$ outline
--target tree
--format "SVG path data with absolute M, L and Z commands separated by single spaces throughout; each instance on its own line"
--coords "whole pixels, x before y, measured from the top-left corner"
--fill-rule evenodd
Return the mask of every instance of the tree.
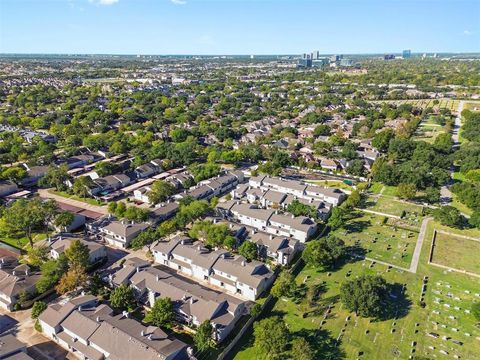
M 317 211 L 314 206 L 309 205 L 301 203 L 299 200 L 295 199 L 287 206 L 287 212 L 288 212 L 295 216 L 307 216 L 312 218 L 316 218 L 317 216 Z
M 480 229 L 480 210 L 477 210 L 473 212 L 469 219 L 469 224 L 472 226 Z
M 90 187 L 92 186 L 92 181 L 90 177 L 86 176 L 81 176 L 74 179 L 72 187 L 72 192 L 76 195 L 82 198 L 85 198 L 89 196 Z
M 61 278 L 59 282 L 55 288 L 59 294 L 64 294 L 68 292 L 72 291 L 86 284 L 88 280 L 88 276 L 86 273 L 84 268 L 79 266 L 75 266 L 70 268 Z
M 344 282 L 341 286 L 340 291 L 340 297 L 346 308 L 363 317 L 376 317 L 380 315 L 383 308 L 382 304 L 386 298 L 387 294 L 387 282 L 380 276 L 363 275 L 359 278 Z
M 43 301 L 35 301 L 32 307 L 31 314 L 31 318 L 33 319 L 37 319 L 42 312 L 47 308 L 47 304 Z
M 151 310 L 145 317 L 145 321 L 151 323 L 156 326 L 161 327 L 170 327 L 175 317 L 174 309 L 172 300 L 167 297 L 165 298 L 160 298 L 156 300 Z
M 60 213 L 56 215 L 54 221 L 54 225 L 58 228 L 62 229 L 62 230 L 66 229 L 73 223 L 74 219 L 74 215 L 70 212 L 65 211 Z
M 152 183 L 151 189 L 148 193 L 148 198 L 150 203 L 155 204 L 166 201 L 169 197 L 175 193 L 175 187 L 171 183 L 166 181 L 159 180 Z
M 359 190 L 353 190 L 344 203 L 344 205 L 345 207 L 354 208 L 360 205 L 362 199 Z
M 276 317 L 270 317 L 254 323 L 254 345 L 264 354 L 266 358 L 273 359 L 279 356 L 286 350 L 289 340 L 290 335 L 283 319 Z
M 356 176 L 363 176 L 365 173 L 364 161 L 359 159 L 354 159 L 356 160 L 351 160 L 348 165 L 346 171 L 347 173 Z
M 29 200 L 21 199 L 14 202 L 11 206 L 6 208 L 4 212 L 4 219 L 10 231 L 23 233 L 28 239 L 33 248 L 33 232 L 38 229 L 44 226 L 46 216 L 44 204 L 39 199 Z
M 271 290 L 271 294 L 277 298 L 284 297 L 289 297 L 293 296 L 296 290 L 296 284 L 294 276 L 290 272 L 286 271 L 282 271 L 275 282 Z
M 34 246 L 36 247 L 31 247 L 27 249 L 27 260 L 28 264 L 33 265 L 31 266 L 39 267 L 49 259 L 49 257 L 50 249 L 46 246 Z
M 213 331 L 213 327 L 208 319 L 201 323 L 193 337 L 194 343 L 198 351 L 202 352 L 214 347 L 214 344 L 212 338 Z
M 471 312 L 474 317 L 477 321 L 480 321 L 480 302 L 476 302 L 472 304 L 471 308 Z
M 393 129 L 386 129 L 376 134 L 372 141 L 372 146 L 379 150 L 379 151 L 383 152 L 387 151 L 390 141 L 395 135 Z
M 442 133 L 435 138 L 434 143 L 434 148 L 438 151 L 445 154 L 448 154 L 452 152 L 452 148 L 454 144 L 451 134 L 447 133 Z
M 112 306 L 118 309 L 123 309 L 129 311 L 129 312 L 135 310 L 136 306 L 137 306 L 133 289 L 123 284 L 113 290 L 110 296 L 110 301 Z
M 343 225 L 345 221 L 346 213 L 344 209 L 340 207 L 334 207 L 328 220 L 328 226 L 333 230 L 335 230 L 339 228 Z
M 461 227 L 465 224 L 465 219 L 457 208 L 450 206 L 444 206 L 434 210 L 433 213 L 435 220 L 439 221 L 443 225 L 454 227 Z
M 426 201 L 431 204 L 435 204 L 439 202 L 441 197 L 440 189 L 439 189 L 435 187 L 427 187 L 425 190 L 424 195 L 425 201 Z
M 238 249 L 239 254 L 243 256 L 249 261 L 253 260 L 257 258 L 257 246 L 253 243 L 250 241 L 244 241 L 240 246 Z
M 79 239 L 74 239 L 71 243 L 69 247 L 65 250 L 65 254 L 68 260 L 69 265 L 71 268 L 76 267 L 80 267 L 86 269 L 89 264 L 89 249 L 87 245 L 82 243 Z
M 316 240 L 307 243 L 304 251 L 302 254 L 303 259 L 308 265 L 323 269 L 328 268 L 333 266 L 337 260 L 345 254 L 345 243 L 339 238 L 330 235 L 330 236 Z
M 12 181 L 17 184 L 18 184 L 28 175 L 26 170 L 20 167 L 10 167 L 2 171 L 1 176 L 2 179 L 6 179 Z
M 68 267 L 67 259 L 63 253 L 57 260 L 49 260 L 45 262 L 41 265 L 41 277 L 36 284 L 36 288 L 39 293 L 43 293 L 52 288 L 58 281 L 63 274 L 67 271 Z
M 416 192 L 417 190 L 415 184 L 406 183 L 402 183 L 398 185 L 397 192 L 397 196 L 400 198 L 409 200 L 414 198 L 416 196 Z
M 291 358 L 295 360 L 314 360 L 315 358 L 315 354 L 313 349 L 309 342 L 305 339 L 300 337 L 296 337 L 292 342 L 291 354 Z
M 68 173 L 68 167 L 65 165 L 61 165 L 60 167 L 52 166 L 49 167 L 45 175 L 40 179 L 39 184 L 45 187 L 52 187 L 59 191 L 67 189 L 66 182 L 70 177 Z

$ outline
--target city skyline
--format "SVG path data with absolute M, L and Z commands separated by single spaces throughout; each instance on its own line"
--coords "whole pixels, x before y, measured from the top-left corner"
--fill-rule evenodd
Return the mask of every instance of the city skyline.
M 0 3 L 0 53 L 175 55 L 237 55 L 300 54 L 306 51 L 319 50 L 321 54 L 343 53 L 348 54 L 399 53 L 406 49 L 411 49 L 412 53 L 439 53 L 478 52 L 480 48 L 480 10 L 480 3 L 471 0 L 411 1 L 384 1 L 372 0 L 357 2 L 349 0 L 332 3 L 324 1 L 225 1 L 165 0 L 161 1 L 139 0 L 23 0 L 19 1 L 5 0 Z

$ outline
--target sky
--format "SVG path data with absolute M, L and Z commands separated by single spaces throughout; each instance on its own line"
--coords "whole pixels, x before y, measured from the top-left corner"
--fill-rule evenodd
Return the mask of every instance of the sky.
M 202 55 L 211 54 L 297 54 L 319 50 L 321 54 L 341 53 L 345 54 L 364 53 L 397 53 L 409 48 L 414 52 L 480 52 L 480 0 L 115 0 L 0 0 L 0 53 L 121 54 L 143 55 L 196 54 Z

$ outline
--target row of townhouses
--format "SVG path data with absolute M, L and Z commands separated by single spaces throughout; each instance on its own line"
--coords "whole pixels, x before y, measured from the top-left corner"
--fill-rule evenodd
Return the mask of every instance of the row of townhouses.
M 259 208 L 255 205 L 243 203 L 239 203 L 234 201 L 229 201 L 217 204 L 217 212 L 227 219 L 232 219 L 240 223 L 251 227 L 263 232 L 277 236 L 283 236 L 290 237 L 304 243 L 317 231 L 317 226 L 316 222 L 309 218 L 304 216 L 296 216 L 284 214 L 280 214 L 277 210 Z
M 167 334 L 159 328 L 154 326 L 146 326 L 130 317 L 128 313 L 115 315 L 112 309 L 106 305 L 97 305 L 97 298 L 88 294 L 71 300 L 62 305 L 58 304 L 51 305 L 40 315 L 38 320 L 44 334 L 51 339 L 80 358 L 92 360 L 115 359 L 169 360 L 185 360 L 189 358 L 189 350 L 186 344 Z
M 270 285 L 274 278 L 274 273 L 263 263 L 259 261 L 255 261 L 247 262 L 245 258 L 241 256 L 233 256 L 228 252 L 224 250 L 210 250 L 204 247 L 201 242 L 195 242 L 188 238 L 183 236 L 177 236 L 168 241 L 159 241 L 152 249 L 153 255 L 156 263 L 169 267 L 175 270 L 180 274 L 191 278 L 201 283 L 207 284 L 244 299 L 250 300 L 254 300 L 258 298 L 266 288 Z
M 189 326 L 198 326 L 206 320 L 210 321 L 214 329 L 213 339 L 219 342 L 225 339 L 234 327 L 239 318 L 247 311 L 245 302 L 237 298 L 203 286 L 180 276 L 171 274 L 153 267 L 140 259 L 130 258 L 123 267 L 114 273 L 109 275 L 107 280 L 113 288 L 122 284 L 131 286 L 134 290 L 138 301 L 151 308 L 158 298 L 170 298 L 173 302 L 175 314 L 178 321 Z

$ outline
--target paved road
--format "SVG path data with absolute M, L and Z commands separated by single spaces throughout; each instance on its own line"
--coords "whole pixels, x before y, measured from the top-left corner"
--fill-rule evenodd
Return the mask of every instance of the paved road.
M 461 119 L 461 112 L 463 111 L 464 103 L 463 101 L 460 101 L 452 132 L 453 148 L 457 148 L 460 144 L 459 139 L 459 135 L 462 124 Z M 448 183 L 441 187 L 441 205 L 449 205 L 452 200 L 452 194 L 449 188 L 453 183 L 453 175 L 455 168 L 453 165 L 450 170 L 451 175 L 451 179 Z
M 412 261 L 410 267 L 410 272 L 415 273 L 417 272 L 418 265 L 423 244 L 427 228 L 428 223 L 431 219 L 430 217 L 426 217 L 422 222 L 419 234 L 414 252 L 412 257 Z
M 48 189 L 39 189 L 38 192 L 40 197 L 53 199 L 59 202 L 78 207 L 83 209 L 93 211 L 102 214 L 107 215 L 108 211 L 107 207 L 89 204 L 84 202 L 61 196 L 49 192 Z

